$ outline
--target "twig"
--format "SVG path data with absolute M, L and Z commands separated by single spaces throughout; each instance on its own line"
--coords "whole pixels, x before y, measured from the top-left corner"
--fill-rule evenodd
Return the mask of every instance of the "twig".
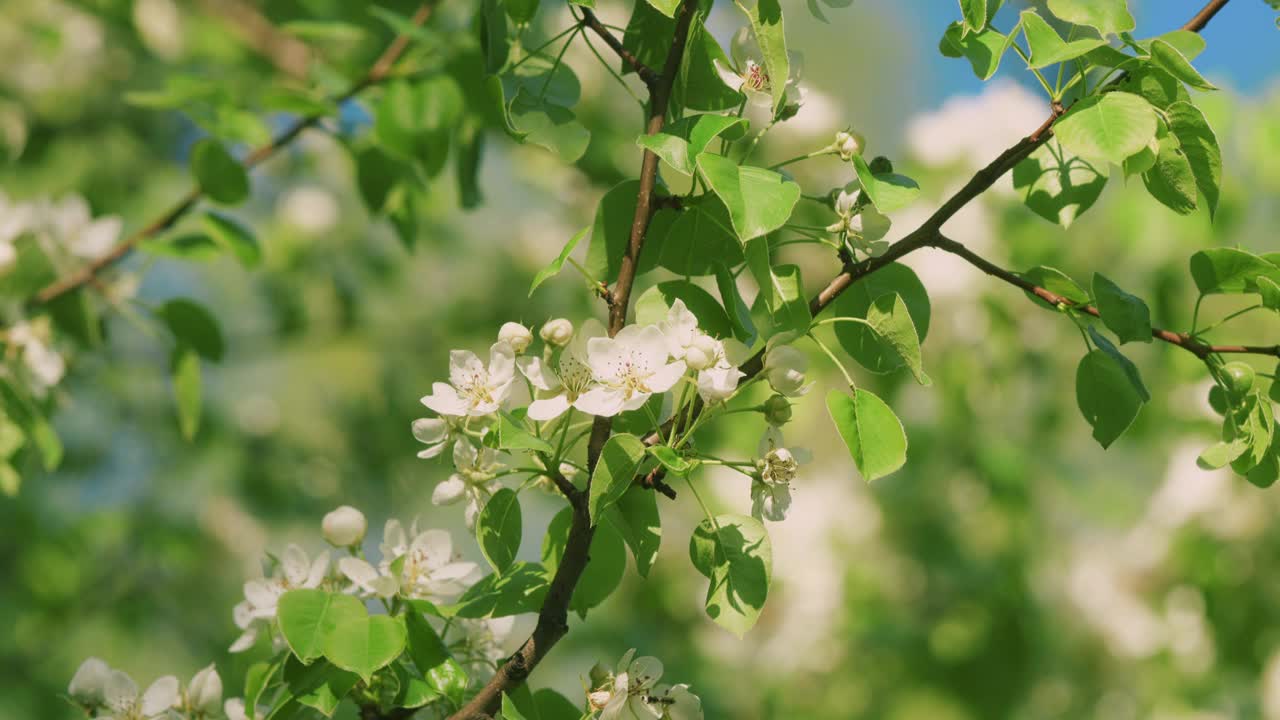
M 618 55 L 620 59 L 634 70 L 652 93 L 660 78 L 657 73 L 642 62 L 621 43 L 600 21 L 591 9 L 582 7 L 583 18 L 582 23 L 596 34 Z
M 123 260 L 142 242 L 167 230 L 188 213 L 203 197 L 203 191 L 197 186 L 189 191 L 179 202 L 156 219 L 118 244 L 107 253 L 67 276 L 56 281 L 40 290 L 30 302 L 35 305 L 43 305 L 87 285 L 101 272 Z M 366 75 L 333 101 L 338 105 L 386 79 L 395 63 L 408 47 L 411 40 L 408 34 L 398 36 L 375 61 Z M 273 140 L 249 153 L 243 162 L 245 169 L 252 169 L 295 140 L 303 131 L 316 125 L 328 115 L 316 114 L 299 119 Z M 410 20 L 416 26 L 422 26 L 430 16 L 432 5 L 424 2 Z

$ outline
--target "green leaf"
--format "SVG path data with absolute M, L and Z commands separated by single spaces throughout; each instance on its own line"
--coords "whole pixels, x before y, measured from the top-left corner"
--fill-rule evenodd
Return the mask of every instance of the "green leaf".
M 603 511 L 617 501 L 630 488 L 639 466 L 645 455 L 645 447 L 642 441 L 633 435 L 625 434 L 614 434 L 604 445 L 599 460 L 592 476 L 588 506 L 592 525 L 598 524 Z
M 1264 306 L 1269 309 L 1280 311 L 1280 284 L 1266 276 L 1259 276 L 1256 280 L 1256 285 Z
M 507 13 L 513 22 L 518 25 L 527 23 L 535 17 L 539 6 L 539 0 L 505 0 L 504 5 Z
M 444 614 L 455 614 L 463 618 L 502 617 L 526 613 L 537 613 L 548 589 L 549 579 L 546 569 L 537 563 L 517 562 L 501 575 L 492 574 L 482 579 L 463 594 L 456 605 L 440 608 Z
M 742 298 L 737 286 L 736 280 L 726 264 L 718 264 L 715 270 L 717 286 L 727 315 L 734 330 L 734 336 L 749 347 L 753 346 L 758 338 L 758 334 L 752 318 L 750 309 Z
M 366 616 L 342 619 L 325 638 L 324 654 L 334 665 L 357 674 L 367 682 L 371 680 L 373 673 L 395 660 L 406 647 L 406 628 L 401 618 L 385 615 Z
M 1142 150 L 1155 135 L 1157 128 L 1155 112 L 1150 103 L 1140 96 L 1125 92 L 1110 92 L 1102 95 L 1088 97 L 1075 104 L 1054 126 L 1055 134 L 1063 148 L 1075 154 L 1120 164 L 1128 157 Z
M 761 290 L 755 302 L 763 303 L 773 327 L 767 328 L 766 336 L 787 332 L 806 332 L 812 319 L 807 301 L 804 296 L 798 267 L 793 265 L 771 266 L 767 238 L 759 237 L 747 243 L 746 253 L 747 265 Z
M 496 437 L 497 448 L 507 450 L 530 450 L 548 453 L 553 453 L 554 449 L 549 443 L 535 436 L 524 429 L 523 422 L 524 410 L 518 410 L 519 417 L 504 411 L 499 412 Z
M 1162 137 L 1159 141 L 1155 162 L 1151 168 L 1142 174 L 1144 184 L 1150 194 L 1161 203 L 1180 214 L 1189 214 L 1197 208 L 1197 189 L 1196 180 L 1189 161 L 1179 144 L 1177 138 L 1170 134 Z
M 638 180 L 628 180 L 614 186 L 601 198 L 592 227 L 591 239 L 585 261 L 586 270 L 596 280 L 610 284 L 616 281 L 623 257 L 627 249 L 634 217 L 639 184 Z M 637 273 L 642 274 L 654 268 L 662 249 L 661 245 L 647 242 L 639 260 Z M 649 232 L 650 239 L 663 233 L 659 220 L 665 213 L 658 213 L 650 223 Z
M 1136 26 L 1134 19 L 1128 10 L 1126 0 L 1049 0 L 1048 5 L 1050 11 L 1059 18 L 1073 24 L 1091 26 L 1104 35 L 1132 31 Z
M 557 258 L 545 267 L 538 271 L 531 284 L 529 292 L 530 298 L 538 287 L 561 271 L 565 263 L 576 246 L 591 229 L 590 227 L 585 227 L 574 235 L 562 249 Z
M 278 602 L 277 616 L 281 632 L 293 653 L 305 664 L 323 655 L 326 638 L 338 624 L 366 616 L 367 612 L 361 602 L 354 596 L 315 589 L 299 589 L 288 591 L 281 596 Z
M 1075 59 L 1104 44 L 1104 40 L 1100 38 L 1084 38 L 1067 42 L 1034 10 L 1026 10 L 1021 13 L 1021 25 L 1031 52 L 1028 67 L 1038 69 Z
M 1149 308 L 1142 299 L 1126 292 L 1109 279 L 1100 273 L 1095 273 L 1092 284 L 1093 292 L 1101 318 L 1108 329 L 1115 333 L 1122 343 L 1133 341 L 1148 343 L 1152 342 L 1150 315 Z
M 395 81 L 388 85 L 374 112 L 374 131 L 381 146 L 400 159 L 420 165 L 429 177 L 437 176 L 446 164 L 450 138 L 461 116 L 464 106 L 463 94 L 456 81 L 447 73 L 437 73 L 419 82 Z
M 1211 219 L 1216 212 L 1219 198 L 1222 169 L 1221 151 L 1215 134 L 1202 112 L 1189 102 L 1180 101 L 1169 105 L 1166 111 L 1170 132 L 1176 137 L 1189 164 L 1197 187 L 1207 200 Z
M 257 707 L 262 694 L 271 683 L 276 674 L 282 669 L 283 662 L 279 660 L 270 663 L 264 662 L 255 663 L 246 671 L 243 698 L 247 707 Z
M 157 311 L 157 315 L 166 325 L 178 343 L 194 350 L 202 357 L 213 362 L 218 362 L 222 359 L 225 347 L 223 338 L 217 321 L 203 306 L 186 299 L 175 299 L 166 302 Z
M 771 81 L 772 107 L 775 114 L 780 107 L 785 96 L 786 83 L 790 73 L 789 57 L 787 53 L 782 8 L 779 0 L 757 0 L 754 6 L 749 8 L 739 0 L 735 0 L 735 4 L 748 18 L 763 59 L 764 68 Z
M 288 692 L 297 702 L 318 711 L 326 717 L 332 716 L 341 700 L 343 700 L 360 679 L 356 674 L 342 670 L 323 660 L 307 665 L 291 655 L 286 661 L 283 677 Z
M 1144 402 L 1150 402 L 1150 395 L 1141 378 L 1140 373 L 1136 365 L 1120 352 L 1117 347 L 1094 327 L 1090 326 L 1088 330 L 1088 335 L 1100 350 L 1110 356 L 1122 370 L 1140 399 Z
M 1203 470 L 1214 470 L 1224 467 L 1237 459 L 1249 449 L 1248 443 L 1242 440 L 1235 440 L 1230 442 L 1220 441 L 1204 450 L 1197 458 L 1197 465 Z
M 880 296 L 873 302 L 868 310 L 866 319 L 868 325 L 879 337 L 886 347 L 890 348 L 907 367 L 920 385 L 930 385 L 931 381 L 923 370 L 919 338 L 905 302 L 896 292 Z
M 584 155 L 589 144 L 591 135 L 590 131 L 576 119 L 575 114 L 566 107 L 542 101 L 526 90 L 521 90 L 509 104 L 510 121 L 522 143 L 537 145 L 553 153 L 565 164 L 573 164 Z
M 1101 170 L 1083 158 L 1067 154 L 1059 147 L 1055 149 L 1046 144 L 1016 165 L 1013 171 L 1013 184 L 1022 194 L 1026 206 L 1041 217 L 1067 228 L 1096 202 L 1108 181 L 1105 165 Z
M 483 54 L 485 73 L 495 74 L 505 65 L 510 52 L 510 44 L 508 40 L 507 19 L 500 0 L 480 0 L 479 27 L 480 43 Z
M 1036 285 L 1046 289 L 1070 301 L 1074 304 L 1087 304 L 1090 299 L 1088 292 L 1071 278 L 1057 269 L 1044 266 L 1037 266 L 1021 274 L 1022 278 Z M 1044 307 L 1049 304 L 1037 296 L 1028 293 L 1029 297 Z
M 908 206 L 919 196 L 920 189 L 915 180 L 899 174 L 891 173 L 873 174 L 863 157 L 859 155 L 852 155 L 852 161 L 861 186 L 877 209 L 882 213 L 890 213 Z
M 648 447 L 648 452 L 669 472 L 680 477 L 687 477 L 696 465 L 667 445 L 661 445 Z
M 583 616 L 588 610 L 601 604 L 620 584 L 626 568 L 626 548 L 616 529 L 610 523 L 601 523 L 596 526 L 588 552 L 590 559 L 579 580 L 570 603 L 570 608 Z M 564 555 L 569 538 L 573 509 L 564 507 L 550 522 L 542 547 L 542 560 L 549 574 L 554 575 Z
M 673 18 L 676 10 L 680 4 L 680 0 L 647 0 L 648 3 L 664 15 Z
M 405 615 L 407 651 L 417 669 L 425 675 L 433 669 L 445 663 L 451 659 L 450 653 L 435 630 L 421 613 L 408 611 Z
M 984 31 L 966 33 L 962 22 L 954 22 L 948 27 L 939 44 L 939 51 L 946 57 L 964 57 L 969 60 L 975 74 L 980 79 L 985 81 L 995 74 L 1005 53 L 1013 43 L 1014 34 L 1006 36 L 988 26 Z
M 506 571 L 512 564 L 519 549 L 523 529 L 521 509 L 516 493 L 508 488 L 502 488 L 485 504 L 476 521 L 477 540 L 483 555 L 492 567 L 500 574 Z
M 778 173 L 753 166 L 740 166 L 728 159 L 718 155 L 705 152 L 697 156 L 697 164 L 703 178 L 729 210 L 732 226 L 741 242 L 764 235 L 783 226 L 791 216 L 793 209 L 801 194 L 800 186 L 787 180 Z
M 727 209 L 713 194 L 705 194 L 690 202 L 680 211 L 663 240 L 659 262 L 664 267 L 679 275 L 690 276 L 700 276 L 714 273 L 717 267 L 724 265 L 735 266 L 743 261 L 742 245 L 734 233 Z
M 192 150 L 191 161 L 192 170 L 203 193 L 216 202 L 228 205 L 238 204 L 247 198 L 250 190 L 249 179 L 245 168 L 233 158 L 221 143 L 211 138 L 206 138 L 197 142 Z
M 969 32 L 981 32 L 986 26 L 988 18 L 987 0 L 959 0 L 965 28 Z
M 1105 450 L 1133 423 L 1144 402 L 1123 367 L 1113 356 L 1101 350 L 1093 350 L 1083 357 L 1077 369 L 1076 380 L 1077 403 L 1086 420 L 1093 429 L 1093 436 Z
M 369 144 L 352 151 L 355 166 L 356 182 L 361 197 L 370 213 L 376 214 L 382 211 L 386 204 L 389 194 L 398 181 L 412 172 L 409 165 L 394 157 L 375 144 Z
M 725 66 L 732 65 L 713 33 L 706 29 L 703 21 L 704 13 L 700 11 L 693 21 L 687 42 L 684 60 L 681 64 L 672 91 L 672 105 L 692 110 L 717 111 L 736 109 L 744 98 L 740 92 L 725 85 L 715 67 L 716 61 Z M 690 158 L 695 158 L 702 148 L 690 153 Z M 698 116 L 703 117 L 724 117 L 720 116 Z
M 223 215 L 212 212 L 206 212 L 201 219 L 206 233 L 216 242 L 231 252 L 244 267 L 256 267 L 261 263 L 262 251 L 256 239 L 248 228 Z
M 851 454 L 855 464 L 865 480 L 869 482 L 889 474 L 900 468 L 906 461 L 907 439 L 901 421 L 879 397 L 866 390 L 854 389 L 852 397 L 834 389 L 827 395 L 826 402 L 829 413 Z
M 711 114 L 703 114 L 681 120 L 666 128 L 664 132 L 652 135 L 640 135 L 636 141 L 638 146 L 651 150 L 675 170 L 685 175 L 692 175 L 695 170 L 695 160 L 715 138 L 721 135 L 739 136 L 747 121 L 737 117 Z
M 223 249 L 210 235 L 203 233 L 189 233 L 169 238 L 143 240 L 138 247 L 145 252 L 158 255 L 176 258 L 188 261 L 199 262 L 207 261 L 219 256 L 223 253 Z
M 1253 393 L 1247 396 L 1245 406 L 1234 411 L 1224 425 L 1223 437 L 1224 441 L 1243 441 L 1248 447 L 1247 451 L 1231 462 L 1232 469 L 1242 475 L 1246 475 L 1264 461 L 1269 454 L 1273 454 L 1273 445 L 1275 438 L 1275 424 L 1271 403 L 1259 393 Z
M 619 534 L 630 549 L 635 560 L 637 571 L 642 577 L 647 577 L 659 550 L 662 536 L 660 516 L 658 511 L 655 491 L 633 485 L 618 501 L 614 506 L 606 510 L 605 518 Z
M 102 319 L 87 288 L 82 288 L 56 297 L 45 306 L 56 328 L 87 348 L 95 348 L 102 344 L 103 326 Z
M 893 294 L 900 296 L 905 305 L 919 342 L 923 342 L 927 336 L 931 317 L 931 305 L 926 289 L 912 269 L 899 263 L 891 263 L 873 274 L 866 276 L 839 295 L 831 305 L 831 317 L 867 318 L 874 299 Z M 879 334 L 866 325 L 850 322 L 839 322 L 832 326 L 840 346 L 863 367 L 875 373 L 890 373 L 903 365 L 899 354 L 885 343 Z
M 197 431 L 201 414 L 201 373 L 198 353 L 190 347 L 178 345 L 171 354 L 171 378 L 178 416 L 180 430 L 184 438 L 191 440 Z
M 414 672 L 404 662 L 398 662 L 391 665 L 398 687 L 393 700 L 387 704 L 400 708 L 419 708 L 442 698 L 443 694 L 434 687 L 430 681 Z
M 1164 110 L 1176 102 L 1190 101 L 1190 96 L 1183 84 L 1161 69 L 1151 64 L 1143 63 L 1132 69 L 1120 82 L 1120 87 L 1123 91 L 1140 95 L 1156 108 Z
M 1216 86 L 1210 83 L 1195 69 L 1187 58 L 1175 47 L 1162 39 L 1156 38 L 1151 41 L 1150 48 L 1152 60 L 1174 77 L 1191 87 L 1204 91 L 1217 90 Z
M 700 523 L 691 537 L 689 551 L 693 566 L 710 581 L 706 599 L 706 613 L 718 624 L 741 637 L 754 626 L 766 601 L 772 574 L 772 547 L 767 533 L 761 522 L 751 517 L 725 514 Z
M 1191 256 L 1189 263 L 1191 274 L 1201 294 L 1233 294 L 1257 292 L 1257 279 L 1263 276 L 1280 283 L 1280 268 L 1264 259 L 1246 251 L 1234 248 L 1214 248 L 1197 252 Z
M 501 711 L 500 720 L 528 720 L 525 715 L 518 710 L 508 694 L 503 693 L 501 703 Z
M 1205 39 L 1198 32 L 1181 29 L 1177 29 L 1147 40 L 1139 41 L 1138 45 L 1144 48 L 1149 52 L 1152 44 L 1155 40 L 1161 40 L 1174 48 L 1188 61 L 1194 60 L 1207 46 Z
M 551 688 L 542 688 L 533 693 L 534 700 L 539 714 L 543 720 L 580 720 L 582 713 L 580 709 L 564 696 Z
M 683 280 L 663 282 L 649 288 L 635 302 L 636 319 L 639 324 L 656 324 L 665 320 L 671 305 L 679 298 L 698 319 L 699 327 L 705 332 L 716 337 L 723 338 L 732 336 L 732 328 L 725 311 L 711 294 L 697 285 Z

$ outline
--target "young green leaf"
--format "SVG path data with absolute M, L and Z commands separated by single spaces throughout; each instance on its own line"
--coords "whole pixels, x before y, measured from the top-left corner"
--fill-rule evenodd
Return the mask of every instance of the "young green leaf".
M 958 0 L 964 21 L 964 26 L 968 32 L 981 32 L 986 26 L 988 18 L 987 0 Z
M 1262 300 L 1262 304 L 1267 308 L 1273 310 L 1280 311 L 1280 284 L 1266 276 L 1259 276 L 1256 281 L 1257 288 Z
M 853 284 L 831 304 L 831 317 L 848 317 L 867 318 L 874 299 L 895 294 L 902 298 L 919 343 L 923 342 L 927 336 L 931 317 L 931 305 L 926 289 L 912 269 L 899 263 L 893 263 Z M 833 325 L 836 337 L 842 348 L 867 370 L 878 373 L 889 373 L 902 366 L 901 356 L 883 340 L 879 333 L 864 324 L 851 322 L 840 322 Z
M 325 638 L 324 653 L 326 658 L 336 666 L 357 674 L 367 683 L 371 681 L 373 673 L 389 664 L 399 656 L 406 646 L 406 631 L 404 623 L 400 617 L 384 615 L 365 616 L 345 619 L 335 625 Z
M 283 677 L 289 695 L 300 704 L 316 710 L 326 717 L 332 716 L 338 705 L 361 679 L 355 674 L 341 669 L 322 660 L 307 665 L 298 660 L 296 656 L 290 655 L 286 660 Z
M 1094 327 L 1090 326 L 1088 330 L 1088 335 L 1095 344 L 1097 348 L 1111 357 L 1123 371 L 1134 390 L 1144 403 L 1150 401 L 1150 395 L 1141 378 L 1140 372 L 1135 364 L 1119 351 L 1115 345 Z
M 1100 273 L 1095 273 L 1092 285 L 1097 307 L 1104 323 L 1123 343 L 1133 341 L 1148 343 L 1152 342 L 1150 315 L 1149 308 L 1142 299 L 1128 293 Z
M 207 234 L 216 242 L 231 252 L 244 267 L 249 268 L 256 267 L 261 263 L 262 253 L 260 245 L 250 230 L 241 224 L 227 217 L 214 212 L 206 212 L 202 218 L 202 224 Z
M 571 238 L 562 249 L 557 258 L 548 265 L 537 272 L 530 286 L 528 296 L 532 297 L 533 293 L 547 280 L 559 273 L 572 252 L 585 235 L 590 231 L 591 227 L 584 227 Z
M 790 217 L 801 192 L 800 186 L 775 172 L 756 167 L 738 165 L 729 159 L 713 153 L 705 152 L 697 156 L 697 164 L 703 178 L 729 210 L 732 226 L 740 240 L 744 242 L 782 227 Z
M 636 141 L 638 146 L 652 151 L 674 169 L 685 175 L 692 175 L 696 169 L 695 160 L 707 147 L 714 138 L 733 129 L 743 127 L 746 121 L 738 117 L 712 114 L 704 114 L 681 120 L 666 128 L 665 132 L 651 135 L 640 135 Z
M 524 429 L 521 421 L 526 411 L 517 410 L 518 417 L 504 411 L 499 412 L 497 428 L 497 448 L 507 450 L 530 450 L 547 453 L 554 453 L 554 448 L 547 442 L 535 436 Z
M 202 396 L 202 388 L 199 355 L 194 349 L 184 345 L 178 345 L 171 354 L 171 377 L 179 423 L 179 427 L 184 438 L 191 441 L 198 429 L 201 414 Z
M 1187 58 L 1176 48 L 1164 40 L 1158 38 L 1151 40 L 1150 49 L 1152 59 L 1163 69 L 1179 80 L 1196 89 L 1209 91 L 1218 89 L 1210 83 L 1195 69 Z
M 1005 35 L 989 27 L 980 32 L 966 32 L 963 22 L 954 22 L 948 27 L 939 44 L 939 51 L 946 57 L 964 57 L 969 60 L 975 74 L 980 79 L 985 81 L 995 74 L 1003 56 L 1012 44 L 1015 34 Z
M 787 52 L 782 9 L 780 0 L 759 0 L 750 8 L 739 0 L 735 0 L 735 4 L 748 17 L 757 43 L 763 58 L 764 69 L 770 79 L 770 87 L 773 101 L 772 108 L 775 113 L 779 110 L 785 97 L 786 83 L 790 75 L 790 60 Z
M 156 312 L 166 325 L 178 343 L 189 347 L 205 359 L 215 362 L 222 360 L 225 347 L 223 338 L 217 321 L 204 307 L 192 301 L 180 298 L 167 301 Z
M 1020 274 L 1024 279 L 1038 286 L 1046 289 L 1076 304 L 1087 304 L 1090 299 L 1088 292 L 1071 278 L 1064 273 L 1054 268 L 1043 266 L 1038 266 Z M 1028 294 L 1032 299 L 1043 306 L 1048 304 L 1039 297 Z
M 884 173 L 874 174 L 862 156 L 854 154 L 851 159 L 861 186 L 877 209 L 883 213 L 890 213 L 908 206 L 919 196 L 920 188 L 916 181 L 906 176 L 894 173 Z
M 304 663 L 309 663 L 323 654 L 325 640 L 337 625 L 366 616 L 367 612 L 361 602 L 353 596 L 316 589 L 289 590 L 280 597 L 277 607 L 277 616 L 281 632 L 293 653 Z
M 1084 38 L 1066 42 L 1034 9 L 1021 12 L 1021 25 L 1031 52 L 1028 67 L 1038 69 L 1075 59 L 1104 44 L 1104 40 L 1100 38 Z
M 1144 185 L 1153 198 L 1178 213 L 1185 215 L 1194 212 L 1197 206 L 1197 188 L 1195 176 L 1189 161 L 1175 136 L 1169 134 L 1159 139 L 1155 161 L 1152 167 L 1142 174 Z
M 733 274 L 725 264 L 721 263 L 717 265 L 715 269 L 716 281 L 723 305 L 726 309 L 726 313 L 733 327 L 733 335 L 749 347 L 754 346 L 759 336 L 752 318 L 750 309 L 746 304 L 739 291 Z
M 1126 0 L 1049 0 L 1048 5 L 1050 11 L 1058 18 L 1077 25 L 1086 25 L 1094 28 L 1104 35 L 1115 34 L 1132 31 L 1136 26 L 1133 16 L 1129 12 Z
M 1216 212 L 1220 191 L 1222 168 L 1221 151 L 1215 134 L 1202 112 L 1189 102 L 1181 101 L 1170 104 L 1166 110 L 1170 133 L 1178 139 L 1181 150 L 1189 164 L 1197 187 L 1207 201 L 1211 219 Z
M 1133 423 L 1144 402 L 1123 367 L 1113 356 L 1101 350 L 1093 350 L 1083 357 L 1077 369 L 1076 380 L 1077 403 L 1084 417 L 1093 429 L 1093 436 L 1105 450 Z
M 232 205 L 240 203 L 248 197 L 250 188 L 248 175 L 244 167 L 234 159 L 221 143 L 211 138 L 205 138 L 196 143 L 192 150 L 191 161 L 192 170 L 201 189 L 210 199 L 221 204 Z
M 687 276 L 700 276 L 714 273 L 717 267 L 724 265 L 735 266 L 743 261 L 742 244 L 734 233 L 728 211 L 714 194 L 704 194 L 686 205 L 675 219 L 662 243 L 660 264 L 678 275 Z
M 646 578 L 659 550 L 662 535 L 661 522 L 654 491 L 636 486 L 627 491 L 614 506 L 606 511 L 605 518 L 619 534 L 630 549 L 635 560 L 637 571 L 641 576 Z
M 1150 103 L 1140 96 L 1125 92 L 1109 92 L 1101 95 L 1091 96 L 1076 103 L 1054 126 L 1055 135 L 1064 148 L 1077 155 L 1105 160 L 1119 165 L 1128 157 L 1140 151 L 1155 136 L 1157 128 L 1155 112 Z
M 625 434 L 614 434 L 604 445 L 598 463 L 592 476 L 588 506 L 592 524 L 598 524 L 603 511 L 618 500 L 631 486 L 639 466 L 645 455 L 645 447 L 642 441 L 633 435 Z
M 509 488 L 502 488 L 485 504 L 476 521 L 476 530 L 477 540 L 483 555 L 496 572 L 500 574 L 506 571 L 512 564 L 519 549 L 523 529 L 521 508 L 516 493 Z
M 748 241 L 746 249 L 747 266 L 761 289 L 755 302 L 762 305 L 767 314 L 760 326 L 765 329 L 765 336 L 771 336 L 782 333 L 802 333 L 807 331 L 812 320 L 798 266 L 792 265 L 770 266 L 769 252 L 766 238 L 761 237 Z
M 1280 283 L 1280 268 L 1265 259 L 1246 251 L 1234 248 L 1213 248 L 1196 252 L 1189 260 L 1190 272 L 1201 294 L 1237 294 L 1257 291 L 1257 279 L 1263 276 Z
M 665 445 L 656 445 L 648 448 L 648 452 L 669 472 L 680 477 L 687 477 L 695 465 L 670 447 Z
M 483 578 L 464 593 L 455 605 L 438 608 L 442 614 L 466 618 L 503 617 L 525 613 L 537 612 L 546 594 L 550 580 L 547 569 L 540 564 L 517 561 L 503 575 L 491 574 Z
M 501 711 L 500 720 L 529 720 L 516 706 L 509 694 L 503 693 L 501 703 Z
M 706 597 L 706 613 L 718 624 L 741 637 L 754 626 L 766 601 L 772 574 L 772 547 L 766 530 L 761 522 L 753 518 L 739 515 L 721 515 L 712 520 L 704 520 L 695 530 L 690 540 L 689 553 L 694 567 L 711 582 Z
M 890 348 L 910 371 L 920 385 L 930 385 L 931 381 L 923 371 L 919 337 L 906 305 L 901 296 L 895 293 L 879 296 L 871 305 L 867 312 L 867 324 L 879 337 L 886 347 Z
M 906 460 L 907 438 L 900 420 L 880 398 L 869 391 L 856 388 L 852 397 L 834 389 L 827 395 L 826 402 L 831 417 L 850 452 L 858 470 L 868 482 L 891 473 L 902 467 Z

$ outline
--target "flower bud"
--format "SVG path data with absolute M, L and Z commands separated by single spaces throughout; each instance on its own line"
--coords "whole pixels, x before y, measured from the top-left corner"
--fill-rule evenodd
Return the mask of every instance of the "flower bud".
M 769 350 L 765 359 L 766 378 L 775 391 L 790 397 L 802 395 L 808 391 L 809 386 L 805 383 L 808 359 L 802 352 L 790 346 L 780 345 Z
M 865 146 L 865 137 L 859 133 L 854 132 L 850 130 L 837 132 L 833 146 L 843 160 L 850 161 L 854 155 L 861 155 Z
M 540 331 L 540 336 L 544 342 L 553 345 L 562 347 L 568 344 L 572 338 L 574 330 L 572 323 L 568 320 L 563 318 L 558 318 L 549 321 L 543 325 Z
M 588 693 L 587 698 L 592 711 L 598 711 L 603 709 L 609 702 L 612 697 L 612 692 L 608 690 L 597 690 Z
M 83 662 L 77 670 L 70 682 L 68 688 L 68 695 L 77 702 L 87 706 L 101 705 L 104 701 L 104 691 L 107 679 L 111 671 L 105 662 L 95 657 L 90 657 Z
M 721 353 L 720 343 L 708 335 L 698 335 L 686 350 L 684 358 L 688 367 L 696 371 L 707 369 L 715 365 Z
M 188 702 L 190 710 L 207 714 L 215 713 L 221 705 L 223 688 L 221 679 L 214 665 L 211 664 L 198 672 L 192 679 L 188 688 Z
M 326 540 L 334 546 L 347 547 L 359 544 L 363 539 L 367 530 L 367 522 L 363 513 L 353 507 L 344 505 L 325 515 L 322 522 L 323 534 Z
M 499 331 L 498 341 L 507 343 L 514 351 L 517 354 L 523 353 L 531 343 L 533 338 L 530 330 L 519 323 L 513 322 L 507 322 L 502 325 Z
M 766 420 L 775 427 L 779 427 L 787 423 L 792 417 L 792 408 L 790 403 L 784 395 L 775 394 L 766 400 L 763 406 Z

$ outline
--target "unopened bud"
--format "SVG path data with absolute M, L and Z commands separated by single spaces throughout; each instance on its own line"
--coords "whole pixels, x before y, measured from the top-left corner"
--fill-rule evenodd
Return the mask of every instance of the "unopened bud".
M 574 330 L 572 323 L 568 320 L 563 318 L 558 318 L 549 321 L 543 325 L 540 331 L 540 336 L 543 341 L 551 345 L 563 347 L 569 343 L 572 338 Z
M 851 131 L 837 131 L 833 147 L 843 160 L 850 161 L 854 155 L 861 155 L 865 146 L 865 138 L 862 134 Z
M 793 413 L 791 404 L 784 395 L 776 394 L 766 400 L 763 405 L 765 418 L 772 426 L 779 427 L 790 421 Z
M 504 342 L 511 346 L 516 354 L 523 353 L 531 343 L 533 338 L 529 329 L 518 323 L 512 322 L 507 322 L 502 325 L 499 331 L 498 338 L 499 342 Z
M 719 342 L 707 335 L 697 336 L 686 350 L 685 359 L 687 366 L 691 369 L 697 371 L 707 369 L 715 365 L 720 354 Z
M 322 521 L 323 535 L 328 542 L 338 547 L 348 547 L 357 545 L 362 541 L 367 530 L 367 522 L 365 516 L 357 509 L 350 506 L 342 506 L 325 515 Z

